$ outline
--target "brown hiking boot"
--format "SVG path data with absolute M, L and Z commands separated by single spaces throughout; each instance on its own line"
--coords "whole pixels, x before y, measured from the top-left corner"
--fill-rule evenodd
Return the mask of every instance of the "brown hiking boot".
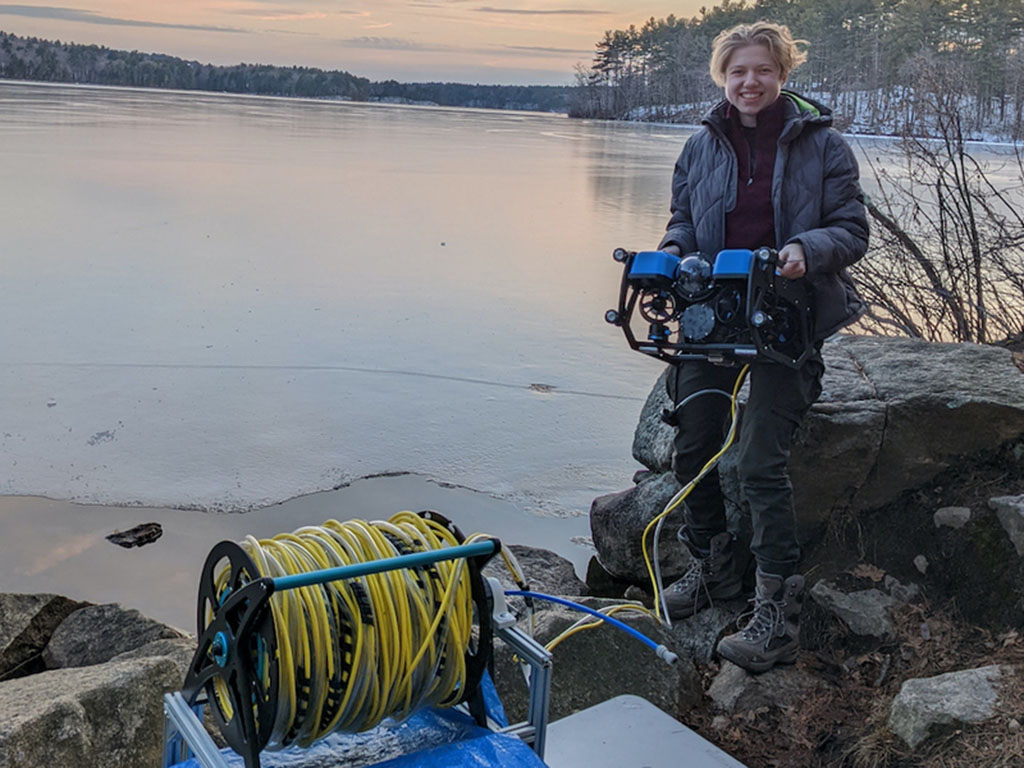
M 679 537 L 695 559 L 681 578 L 665 588 L 663 597 L 669 619 L 686 618 L 713 604 L 713 600 L 726 600 L 737 597 L 742 589 L 741 580 L 733 566 L 731 534 L 724 532 L 712 537 L 708 550 L 702 550 L 693 543 L 684 527 Z
M 802 605 L 801 598 L 804 586 L 804 578 L 800 575 L 790 576 L 784 580 L 779 576 L 764 573 L 758 569 L 756 576 L 757 583 L 752 611 L 739 618 L 738 623 L 746 616 L 750 617 L 745 627 L 739 631 L 725 637 L 718 643 L 717 651 L 720 656 L 751 672 L 764 672 L 779 664 L 790 664 L 795 663 L 799 649 L 799 616 Z

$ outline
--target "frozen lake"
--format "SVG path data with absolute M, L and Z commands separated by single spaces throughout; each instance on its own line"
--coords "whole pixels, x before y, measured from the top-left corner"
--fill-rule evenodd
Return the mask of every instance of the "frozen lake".
M 585 514 L 593 497 L 626 485 L 635 466 L 629 448 L 639 410 L 660 366 L 628 350 L 620 334 L 601 319 L 615 299 L 620 269 L 608 255 L 614 246 L 650 247 L 664 226 L 669 174 L 685 130 L 571 121 L 559 116 L 8 83 L 0 87 L 0 205 L 4 229 L 0 353 L 0 493 L 95 503 L 247 510 L 385 472 L 407 471 L 509 500 L 525 511 L 564 517 Z

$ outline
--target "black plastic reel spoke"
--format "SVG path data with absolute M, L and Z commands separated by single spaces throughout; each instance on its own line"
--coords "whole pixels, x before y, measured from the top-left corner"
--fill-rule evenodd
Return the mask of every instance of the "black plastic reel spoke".
M 209 554 L 201 574 L 197 610 L 198 647 L 186 677 L 182 695 L 192 704 L 204 692 L 214 720 L 228 745 L 245 759 L 247 768 L 258 768 L 260 751 L 269 744 L 276 718 L 279 687 L 276 634 L 269 600 L 274 588 L 271 580 L 260 578 L 254 562 L 238 544 L 226 540 L 216 545 Z M 217 577 L 226 561 L 228 570 L 225 587 L 218 590 Z

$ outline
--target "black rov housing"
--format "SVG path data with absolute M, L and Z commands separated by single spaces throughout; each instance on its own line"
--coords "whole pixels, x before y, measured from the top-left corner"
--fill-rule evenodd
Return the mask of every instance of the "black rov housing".
M 813 321 L 808 287 L 804 279 L 791 280 L 777 275 L 778 253 L 770 248 L 722 250 L 712 261 L 699 252 L 680 257 L 661 251 L 632 252 L 619 248 L 614 251 L 613 258 L 624 265 L 617 308 L 607 311 L 605 320 L 622 328 L 631 348 L 672 364 L 697 358 L 724 365 L 740 364 L 758 359 L 771 360 L 797 369 L 813 351 Z

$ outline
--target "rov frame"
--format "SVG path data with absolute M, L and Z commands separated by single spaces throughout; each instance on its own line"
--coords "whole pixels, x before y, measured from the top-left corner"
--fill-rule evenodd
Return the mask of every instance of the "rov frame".
M 661 251 L 629 251 L 620 247 L 613 252 L 613 259 L 624 265 L 617 308 L 606 311 L 606 321 L 621 328 L 631 348 L 671 364 L 693 359 L 728 365 L 766 360 L 799 369 L 814 351 L 812 306 L 806 279 L 791 280 L 777 275 L 778 253 L 770 248 L 722 250 L 710 264 L 700 253 L 681 257 Z M 645 340 L 634 329 L 634 312 L 649 324 Z M 694 264 L 702 266 L 706 274 L 686 273 Z

